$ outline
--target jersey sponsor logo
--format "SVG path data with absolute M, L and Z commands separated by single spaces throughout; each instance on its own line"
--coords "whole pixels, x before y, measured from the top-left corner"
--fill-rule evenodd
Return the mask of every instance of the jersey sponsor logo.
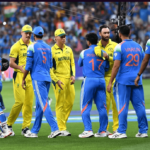
M 70 57 L 62 57 L 58 58 L 58 61 L 66 60 L 70 60 Z
M 27 53 L 23 53 L 23 56 L 27 56 Z
M 54 53 L 56 54 L 60 54 L 60 52 L 56 52 L 58 53 Z
M 27 50 L 25 48 L 21 48 L 23 49 L 19 49 L 22 50 Z
M 112 51 L 113 51 L 113 48 L 110 48 L 107 50 Z
M 66 51 L 66 53 L 71 53 L 68 51 Z

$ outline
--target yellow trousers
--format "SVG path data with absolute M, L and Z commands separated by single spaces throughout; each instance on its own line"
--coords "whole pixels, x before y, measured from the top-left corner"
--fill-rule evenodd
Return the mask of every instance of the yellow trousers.
M 25 127 L 29 127 L 31 123 L 32 115 L 32 109 L 34 94 L 31 78 L 30 74 L 27 75 L 26 80 L 26 90 L 23 89 L 22 86 L 23 73 L 19 72 L 14 72 L 13 77 L 13 89 L 14 93 L 15 103 L 12 108 L 7 121 L 8 126 L 12 126 L 16 120 L 22 108 L 23 121 L 22 128 L 23 130 Z
M 109 115 L 110 105 L 111 102 L 112 104 L 112 110 L 113 120 L 113 124 L 112 128 L 113 126 L 113 131 L 116 131 L 118 128 L 118 113 L 116 104 L 113 94 L 113 87 L 114 83 L 113 83 L 111 91 L 111 93 L 108 93 L 107 91 L 107 87 L 109 83 L 110 77 L 105 77 L 106 87 L 106 99 L 107 111 L 107 115 Z M 107 131 L 109 128 L 109 124 L 108 122 Z
M 59 77 L 59 80 L 65 85 L 62 85 L 63 89 L 63 90 L 60 89 L 58 85 L 58 84 L 53 83 L 53 87 L 55 95 L 56 101 L 56 115 L 58 126 L 60 131 L 65 130 L 67 129 L 66 124 L 67 121 L 73 106 L 74 101 L 75 97 L 75 92 L 74 85 L 70 85 L 71 81 L 70 79 L 66 79 L 66 78 Z

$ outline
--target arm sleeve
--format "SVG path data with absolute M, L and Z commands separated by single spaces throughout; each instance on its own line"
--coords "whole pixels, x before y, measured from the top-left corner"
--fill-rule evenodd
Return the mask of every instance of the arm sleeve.
M 97 46 L 94 48 L 95 55 L 99 57 L 103 57 L 103 51 L 99 48 L 101 47 Z
M 54 67 L 53 66 L 53 60 L 52 55 L 52 51 L 50 49 L 50 68 Z
M 121 45 L 119 43 L 115 48 L 113 58 L 114 62 L 116 60 L 120 60 L 121 62 Z
M 83 50 L 80 54 L 78 61 L 78 64 L 81 68 L 83 65 L 84 53 L 84 52 Z
M 146 44 L 145 54 L 149 54 L 150 56 L 150 39 L 149 39 Z
M 71 49 L 71 76 L 75 76 L 75 65 L 73 52 Z
M 18 54 L 18 49 L 15 45 L 15 44 L 11 47 L 9 57 L 17 58 Z
M 33 62 L 34 57 L 33 59 L 34 51 L 34 45 L 33 44 L 29 46 L 27 51 L 27 55 L 26 64 L 25 70 L 30 71 L 31 71 Z
M 51 59 L 52 63 L 52 67 L 50 69 L 50 74 L 51 78 L 55 83 L 59 80 L 55 74 L 54 71 L 54 66 L 55 62 L 54 55 L 52 51 L 52 48 L 51 50 L 51 55 L 52 61 Z

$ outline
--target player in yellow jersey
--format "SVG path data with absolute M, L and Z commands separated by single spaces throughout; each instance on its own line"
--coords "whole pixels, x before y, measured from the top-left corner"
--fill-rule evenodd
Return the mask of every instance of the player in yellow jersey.
M 111 42 L 110 35 L 110 30 L 108 26 L 106 25 L 101 25 L 99 31 L 99 35 L 101 36 L 101 40 L 99 41 L 98 45 L 94 50 L 96 55 L 100 57 L 104 57 L 104 58 L 108 59 L 110 66 L 109 70 L 105 73 L 105 77 L 106 87 L 108 86 L 111 75 L 112 68 L 114 63 L 113 60 L 113 55 L 115 46 L 116 48 L 117 43 L 116 43 L 112 41 Z M 111 93 L 108 93 L 106 89 L 106 100 L 107 110 L 107 114 L 109 114 L 110 106 L 111 102 L 112 103 L 112 107 L 113 121 L 113 132 L 115 132 L 117 130 L 118 126 L 118 113 L 116 105 L 113 94 L 113 88 L 111 89 Z M 107 131 L 109 134 L 108 128 L 109 130 L 109 123 L 107 127 Z M 103 50 L 107 53 L 103 53 L 102 51 Z
M 32 42 L 30 40 L 32 32 L 32 27 L 28 25 L 26 25 L 22 27 L 22 31 L 21 32 L 22 38 L 15 43 L 11 48 L 10 53 L 10 67 L 13 68 L 14 68 L 13 79 L 13 88 L 15 100 L 15 104 L 14 104 L 8 117 L 8 121 L 7 122 L 8 126 L 12 131 L 12 136 L 16 135 L 12 129 L 12 126 L 16 120 L 22 108 L 23 121 L 21 134 L 23 135 L 30 132 L 29 127 L 31 123 L 32 115 L 32 107 L 34 95 L 31 78 L 30 74 L 29 73 L 26 79 L 26 89 L 25 91 L 22 87 L 22 83 L 23 75 L 25 67 L 27 54 L 27 50 L 28 46 L 32 44 Z
M 74 87 L 75 79 L 75 66 L 73 52 L 71 48 L 65 45 L 66 39 L 66 34 L 64 30 L 62 29 L 57 29 L 55 32 L 55 38 L 56 44 L 52 47 L 53 67 L 50 71 L 51 76 L 53 84 L 53 88 L 55 93 L 56 103 L 56 114 L 58 126 L 60 131 L 61 131 L 61 135 L 59 136 L 70 136 L 71 134 L 65 129 L 67 129 L 66 124 L 67 121 L 73 106 L 74 101 L 75 97 L 75 91 Z

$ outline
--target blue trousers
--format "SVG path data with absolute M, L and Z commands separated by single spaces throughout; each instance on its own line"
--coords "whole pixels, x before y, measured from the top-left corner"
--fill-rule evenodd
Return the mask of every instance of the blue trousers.
M 138 122 L 139 132 L 142 133 L 147 133 L 148 128 L 148 124 L 146 116 L 145 107 L 144 97 L 143 86 L 141 85 L 137 87 L 133 85 L 123 85 L 116 82 L 114 85 L 113 92 L 114 90 L 114 96 L 117 106 L 118 113 L 119 119 L 119 126 L 117 130 L 120 133 L 126 133 L 127 125 L 127 118 L 129 102 L 131 100 L 133 106 L 136 112 L 138 118 Z
M 2 110 L 5 109 L 4 102 L 3 104 L 3 99 L 1 94 L 2 88 L 2 82 L 0 80 L 0 107 Z
M 36 98 L 36 112 L 35 121 L 33 126 L 31 130 L 32 133 L 36 133 L 36 135 L 39 131 L 41 126 L 43 114 L 45 115 L 47 121 L 51 128 L 51 130 L 52 132 L 58 130 L 58 127 L 56 122 L 53 116 L 52 112 L 48 103 L 48 95 L 50 86 L 50 82 L 43 81 L 39 81 L 33 80 L 32 82 L 34 90 L 34 91 Z
M 92 126 L 90 117 L 90 113 L 92 106 L 92 102 L 94 98 L 95 105 L 96 104 L 99 115 L 100 128 L 99 128 L 98 132 L 106 131 L 107 126 L 108 122 L 106 103 L 106 96 L 105 83 L 105 79 L 103 78 L 85 78 L 83 82 L 82 81 L 81 90 L 80 100 L 81 108 L 82 118 L 84 126 L 84 131 L 92 131 Z

